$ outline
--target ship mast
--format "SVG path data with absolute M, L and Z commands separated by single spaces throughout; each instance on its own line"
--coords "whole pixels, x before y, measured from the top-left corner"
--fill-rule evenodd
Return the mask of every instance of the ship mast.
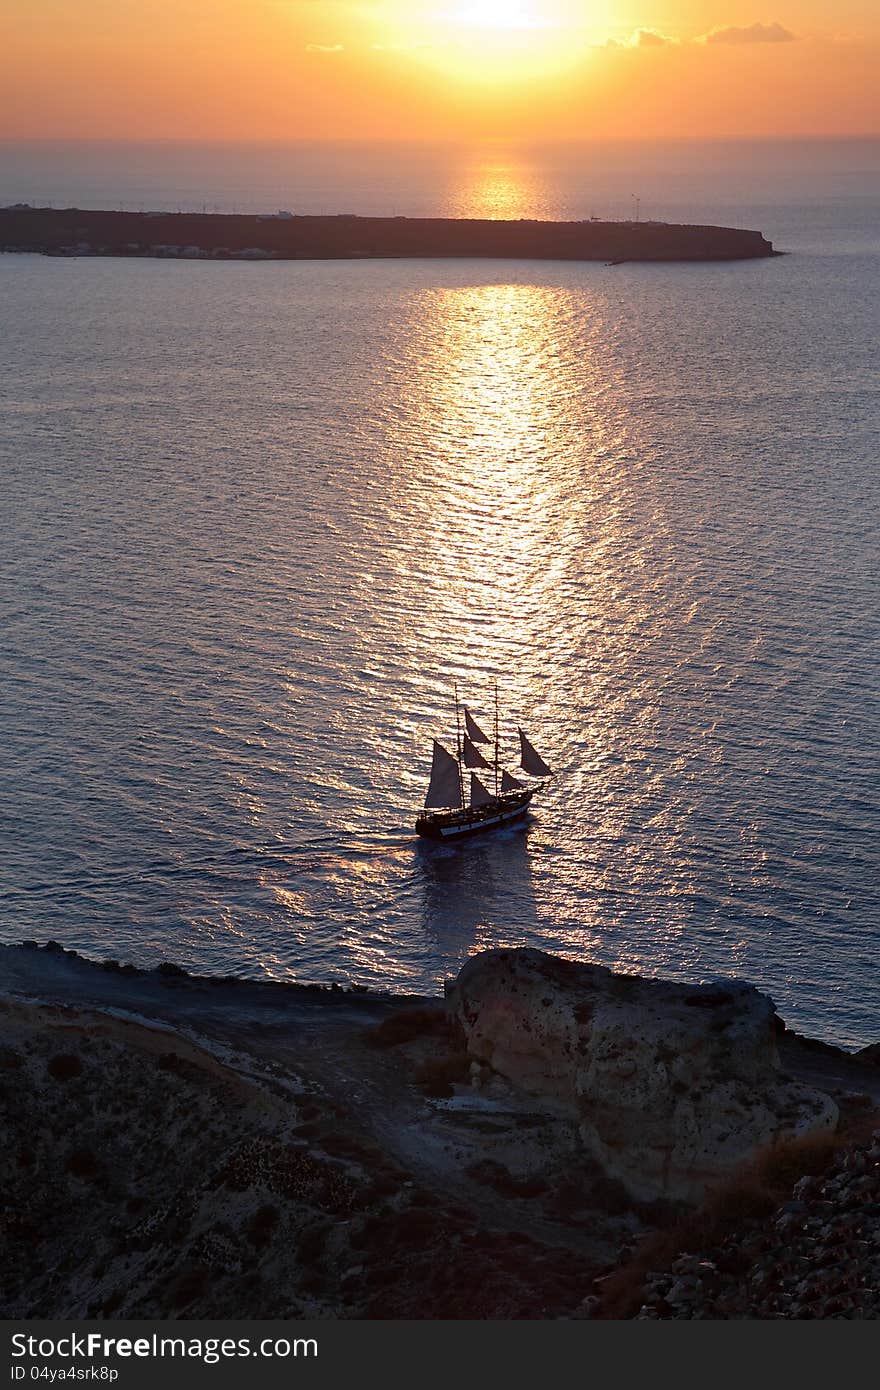
M 462 746 L 460 720 L 460 710 L 457 689 L 457 681 L 454 685 L 456 717 L 456 731 L 457 757 L 459 778 L 460 800 L 461 808 L 465 809 L 464 784 L 462 766 Z

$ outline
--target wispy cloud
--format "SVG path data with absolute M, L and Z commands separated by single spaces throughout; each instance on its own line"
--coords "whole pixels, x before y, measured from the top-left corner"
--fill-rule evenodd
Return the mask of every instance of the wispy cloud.
M 735 45 L 765 43 L 784 43 L 796 41 L 797 36 L 777 22 L 766 24 L 758 22 L 748 26 L 732 26 L 719 27 L 702 36 L 699 41 L 709 45 L 722 44 Z
M 310 43 L 306 45 L 306 52 L 329 54 L 330 53 L 338 53 L 344 51 L 344 46 L 341 44 L 322 44 Z
M 641 28 L 635 31 L 630 41 L 630 46 L 637 47 L 656 47 L 665 46 L 675 41 L 652 29 Z
M 758 22 L 745 26 L 730 25 L 719 26 L 704 34 L 690 38 L 672 37 L 654 29 L 642 27 L 636 29 L 626 38 L 609 38 L 603 47 L 621 50 L 674 47 L 686 47 L 692 45 L 731 45 L 776 44 L 794 42 L 800 37 L 777 22 L 765 23 Z
M 652 29 L 640 28 L 632 33 L 629 38 L 620 40 L 611 38 L 606 41 L 604 47 L 614 49 L 651 48 L 675 45 L 678 41 Z

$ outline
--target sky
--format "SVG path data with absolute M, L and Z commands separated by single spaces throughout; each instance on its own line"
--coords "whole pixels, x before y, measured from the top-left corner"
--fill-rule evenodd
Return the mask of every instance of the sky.
M 880 131 L 880 3 L 876 0 L 139 0 L 3 0 L 0 9 L 0 139 L 447 140 L 497 138 L 549 140 L 732 138 L 869 135 Z

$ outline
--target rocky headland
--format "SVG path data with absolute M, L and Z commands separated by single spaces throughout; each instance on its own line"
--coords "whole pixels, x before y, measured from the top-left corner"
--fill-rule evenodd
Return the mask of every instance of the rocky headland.
M 639 979 L 526 950 L 486 952 L 468 962 L 443 1001 L 191 975 L 168 963 L 151 972 L 33 943 L 0 948 L 0 1101 L 5 1135 L 0 1157 L 0 1307 L 5 1317 L 493 1317 L 878 1317 L 878 1203 L 880 1073 L 874 1048 L 855 1055 L 789 1033 L 766 997 L 741 983 L 692 986 Z
M 835 1131 L 839 1110 L 830 1095 L 793 1079 L 781 1071 L 777 1041 L 777 1017 L 771 1000 L 746 983 L 692 986 L 631 976 L 525 949 L 485 952 L 467 962 L 448 994 L 452 1015 L 464 1035 L 468 1051 L 528 1094 L 554 1100 L 568 1113 L 587 1152 L 636 1199 L 694 1202 L 761 1148 L 781 1140 Z
M 349 214 L 322 216 L 211 214 L 40 208 L 18 205 L 0 209 L 0 251 L 72 256 L 89 255 L 223 260 L 348 259 L 377 258 L 491 258 L 622 261 L 707 261 L 753 259 L 775 255 L 773 246 L 760 232 L 737 228 L 644 222 L 615 222 L 366 217 Z

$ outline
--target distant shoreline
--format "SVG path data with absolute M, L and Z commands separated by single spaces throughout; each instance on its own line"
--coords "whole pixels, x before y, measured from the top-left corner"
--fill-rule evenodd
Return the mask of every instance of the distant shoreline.
M 69 1004 L 88 1002 L 93 1007 L 123 1006 L 149 1013 L 156 1010 L 173 1026 L 184 1026 L 191 1010 L 199 1013 L 207 998 L 235 1014 L 264 1013 L 276 1009 L 312 1017 L 316 1011 L 345 1018 L 354 1013 L 365 1022 L 378 1022 L 395 1011 L 407 1007 L 437 1007 L 443 1003 L 444 991 L 398 990 L 351 983 L 309 981 L 298 977 L 278 979 L 193 971 L 167 958 L 154 967 L 94 955 L 60 944 L 56 939 L 0 941 L 0 965 L 4 979 L 0 993 L 9 992 Z M 834 1057 L 843 1065 L 876 1068 L 877 1042 L 845 1047 L 826 1038 L 803 1035 L 783 1024 L 782 1032 L 812 1054 Z
M 311 259 L 464 258 L 600 261 L 607 263 L 670 261 L 702 262 L 766 258 L 779 254 L 761 232 L 747 229 L 657 222 L 559 221 L 383 217 L 363 217 L 353 214 L 298 216 L 285 212 L 263 215 L 106 211 L 42 208 L 19 204 L 0 209 L 0 251 L 71 257 L 92 256 L 251 261 Z

